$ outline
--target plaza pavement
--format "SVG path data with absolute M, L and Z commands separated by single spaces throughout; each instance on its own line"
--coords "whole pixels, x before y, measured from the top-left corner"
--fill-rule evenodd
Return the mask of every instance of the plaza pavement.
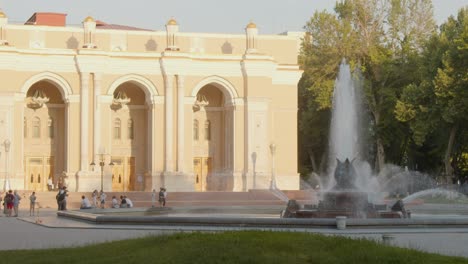
M 39 217 L 30 217 L 28 211 L 21 209 L 19 217 L 0 217 L 0 250 L 57 248 L 66 247 L 73 247 L 152 235 L 163 235 L 178 232 L 205 231 L 242 230 L 247 229 L 251 230 L 259 228 L 188 226 L 160 226 L 138 225 L 99 225 L 57 217 L 55 209 L 42 209 Z M 447 255 L 468 257 L 468 228 L 388 228 L 382 229 L 376 228 L 339 230 L 331 228 L 309 228 L 305 229 L 297 228 L 292 229 L 270 228 L 261 228 L 270 230 L 320 233 L 326 235 L 340 235 L 355 238 L 366 238 L 381 242 L 383 234 L 390 235 L 391 239 L 390 244 L 396 246 L 411 248 L 419 250 Z M 37 225 L 36 221 L 42 222 Z

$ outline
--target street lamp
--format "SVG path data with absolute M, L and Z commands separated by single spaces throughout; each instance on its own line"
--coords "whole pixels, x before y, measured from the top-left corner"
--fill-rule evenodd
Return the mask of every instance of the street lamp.
M 4 187 L 4 191 L 10 190 L 10 183 L 8 173 L 8 154 L 10 150 L 11 142 L 9 139 L 5 139 L 4 143 L 5 151 L 5 176 Z
M 271 159 L 271 176 L 270 189 L 276 189 L 275 169 L 275 159 L 276 147 L 275 143 L 271 143 L 270 145 Z
M 100 153 L 98 154 L 99 158 L 99 165 L 101 169 L 101 191 L 103 191 L 103 180 L 104 172 L 105 160 L 105 156 L 108 154 Z M 96 165 L 94 161 L 90 164 L 90 165 L 92 169 L 93 171 L 95 166 Z M 112 168 L 114 165 L 115 164 L 111 161 L 108 165 Z

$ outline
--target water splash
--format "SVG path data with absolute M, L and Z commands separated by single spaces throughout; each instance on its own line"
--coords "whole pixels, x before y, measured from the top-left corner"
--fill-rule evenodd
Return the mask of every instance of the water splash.
M 435 188 L 433 189 L 429 189 L 417 192 L 410 195 L 406 197 L 402 200 L 405 204 L 419 198 L 429 196 L 433 197 L 440 196 L 444 197 L 445 199 L 454 201 L 460 199 L 467 199 L 467 197 L 461 193 L 460 193 L 456 191 L 439 188 Z

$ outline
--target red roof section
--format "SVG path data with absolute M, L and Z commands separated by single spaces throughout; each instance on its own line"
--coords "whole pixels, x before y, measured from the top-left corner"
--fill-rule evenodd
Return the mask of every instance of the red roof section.
M 59 26 L 64 27 L 66 24 L 66 18 L 67 14 L 62 13 L 42 12 L 36 12 L 29 18 L 25 24 L 28 25 L 36 25 L 55 26 Z

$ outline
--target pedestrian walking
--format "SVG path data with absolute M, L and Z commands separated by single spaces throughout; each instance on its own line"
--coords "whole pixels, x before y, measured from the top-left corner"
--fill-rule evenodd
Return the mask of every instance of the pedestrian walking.
M 32 193 L 29 198 L 30 202 L 30 216 L 34 216 L 35 214 L 36 198 L 35 192 L 32 192 Z

